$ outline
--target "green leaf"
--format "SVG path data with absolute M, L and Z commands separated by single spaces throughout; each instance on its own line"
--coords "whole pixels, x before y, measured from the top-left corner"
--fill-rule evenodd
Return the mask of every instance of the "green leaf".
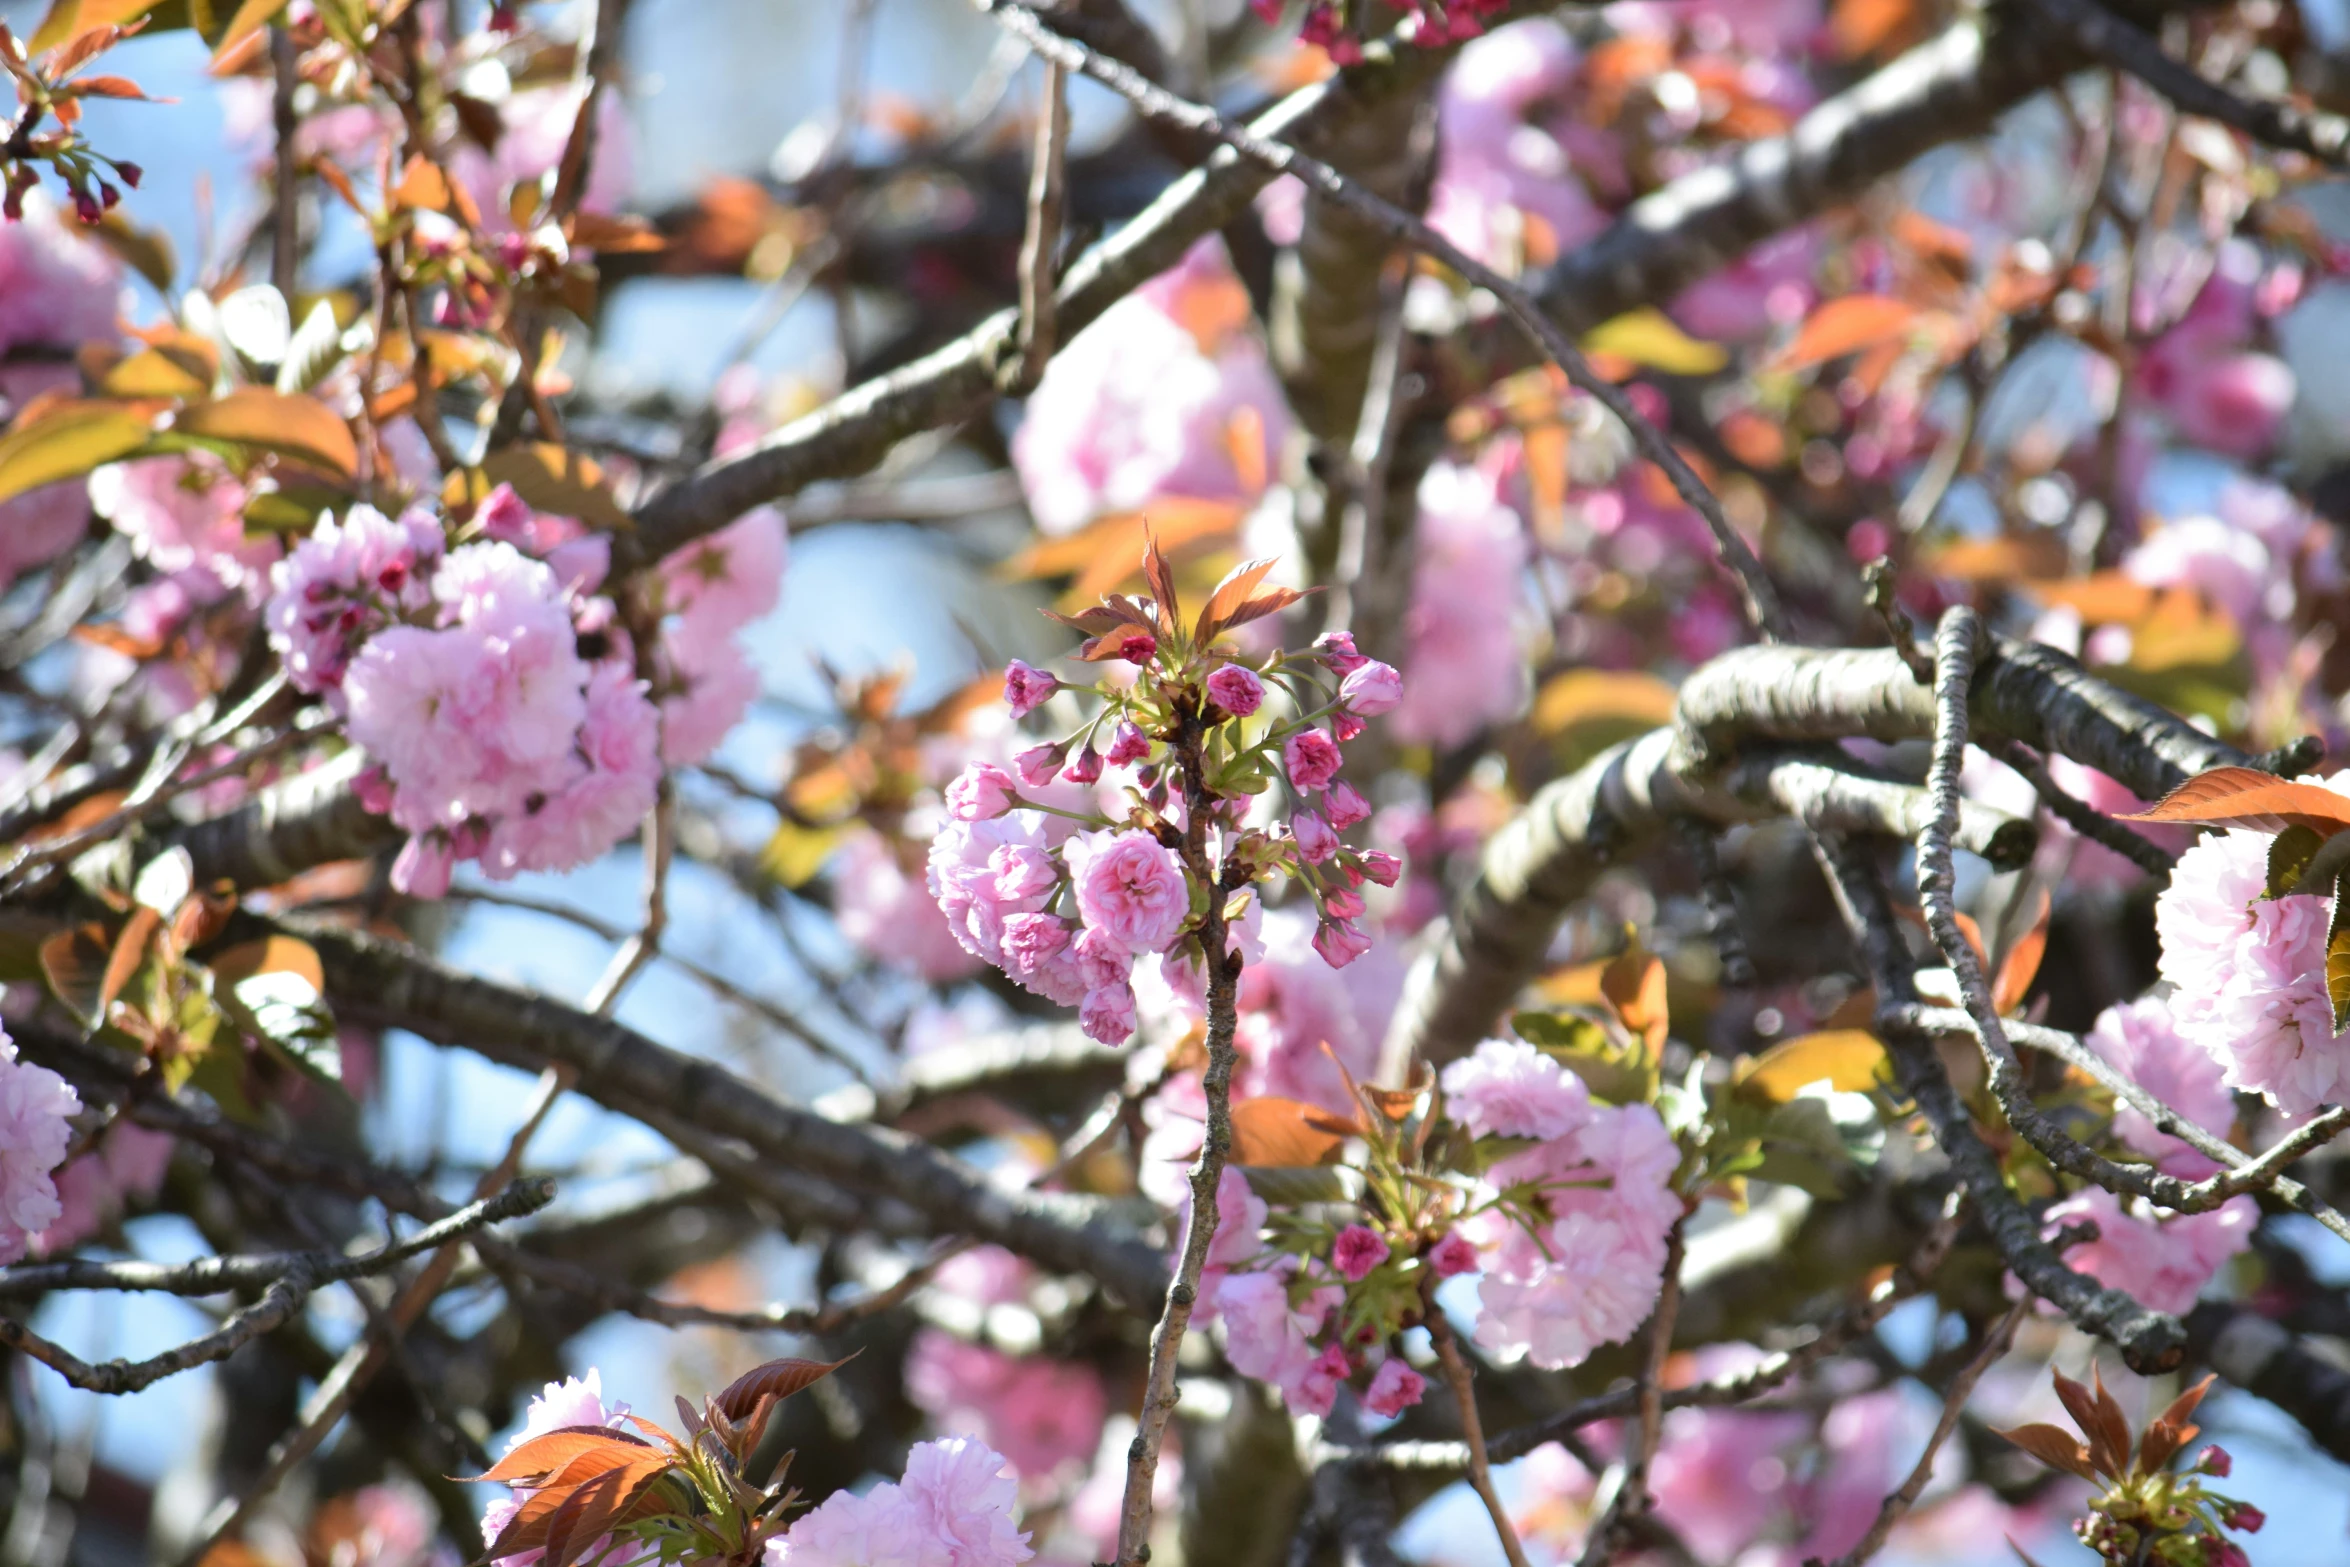
M 276 377 L 276 390 L 287 395 L 313 390 L 345 357 L 343 334 L 331 303 L 323 298 L 315 304 L 290 339 Z
M 1594 1097 L 1608 1104 L 1654 1103 L 1661 1080 L 1660 1062 L 1639 1041 L 1618 1044 L 1600 1022 L 1575 1013 L 1515 1013 L 1511 1025 L 1521 1036 L 1582 1079 Z
M 1351 1203 L 1360 1201 L 1364 1185 L 1360 1173 L 1341 1166 L 1254 1166 L 1236 1165 L 1257 1197 L 1273 1206 L 1301 1206 L 1316 1203 Z
M 2338 885 L 2330 897 L 2329 920 L 2325 959 L 2325 978 L 2335 1033 L 2341 1033 L 2350 1014 L 2350 909 Z
M 129 456 L 147 444 L 153 434 L 151 418 L 136 408 L 106 401 L 68 400 L 54 404 L 35 422 L 0 439 L 0 501 L 11 499 L 44 485 L 84 477 L 102 465 Z
M 2266 888 L 2266 897 L 2272 900 L 2293 894 L 2303 875 L 2325 841 L 2324 836 L 2307 825 L 2296 824 L 2287 827 L 2272 840 L 2268 856 Z
M 1709 375 L 1721 370 L 1728 362 L 1728 353 L 1721 345 L 1692 338 L 1659 309 L 1647 306 L 1610 319 L 1585 335 L 1582 346 L 1588 352 L 1612 355 L 1668 374 L 1694 376 Z

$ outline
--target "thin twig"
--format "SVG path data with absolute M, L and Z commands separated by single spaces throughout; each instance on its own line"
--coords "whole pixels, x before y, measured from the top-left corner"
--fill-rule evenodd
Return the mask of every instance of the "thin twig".
M 1357 185 L 1328 164 L 1166 92 L 1126 66 L 1052 30 L 1035 12 L 1008 0 L 981 0 L 982 6 L 1044 58 L 1096 79 L 1129 101 L 1144 118 L 1213 137 L 1262 167 L 1301 178 L 1314 193 L 1355 213 L 1393 239 L 1432 256 L 1497 299 L 1526 334 L 1577 388 L 1598 400 L 1625 424 L 1641 454 L 1665 472 L 1680 497 L 1708 523 L 1724 566 L 1736 583 L 1749 622 L 1769 640 L 1783 640 L 1786 628 L 1775 589 L 1711 491 L 1665 435 L 1648 422 L 1622 390 L 1595 373 L 1567 333 L 1550 318 L 1530 293 L 1459 249 L 1421 219 Z
M 1019 261 L 1019 323 L 1016 335 L 1018 356 L 1006 389 L 1018 396 L 1035 389 L 1056 347 L 1057 262 L 1066 200 L 1065 158 L 1069 129 L 1066 95 L 1067 69 L 1050 60 L 1045 65 L 1042 106 L 1035 142 L 1025 230 Z
M 297 53 L 290 33 L 283 26 L 272 26 L 269 39 L 273 78 L 272 108 L 274 136 L 272 258 L 271 281 L 290 312 L 293 308 L 298 267 L 298 184 L 299 164 L 296 145 L 300 124 L 295 101 L 299 82 Z
M 2244 97 L 2167 54 L 2158 40 L 2095 0 L 2033 0 L 2038 9 L 2068 31 L 2081 48 L 2145 83 L 2184 113 L 2220 122 L 2268 146 L 2305 155 L 2338 170 L 2350 170 L 2350 121 L 2333 114 L 2308 112 L 2290 104 Z
M 2028 1295 L 2009 1308 L 1965 1366 L 1952 1379 L 1946 1391 L 1940 1417 L 1920 1457 L 1901 1486 L 1885 1498 L 1869 1530 L 1851 1550 L 1836 1560 L 1832 1567 L 1859 1567 L 1882 1549 L 1896 1524 L 1905 1516 L 1929 1483 L 1936 1455 L 1958 1425 L 1963 1409 L 1980 1378 L 2005 1354 L 2014 1333 L 2033 1303 Z M 1819 1567 L 1815 1557 L 1805 1567 Z
M 1624 1454 L 1601 1478 L 1599 1493 L 1605 1500 L 1586 1537 L 1577 1567 L 1605 1567 L 1627 1530 L 1649 1507 L 1648 1477 L 1661 1435 L 1663 1408 L 1662 1373 L 1679 1304 L 1679 1273 L 1683 1250 L 1682 1225 L 1676 1221 L 1669 1235 L 1668 1253 L 1657 1305 L 1651 1319 L 1641 1371 L 1633 1389 L 1637 1413 L 1636 1428 Z
M 1181 857 L 1191 882 L 1208 893 L 1199 936 L 1206 979 L 1208 1064 L 1203 1081 L 1206 1110 L 1205 1137 L 1189 1178 L 1191 1200 L 1179 1263 L 1151 1338 L 1145 1390 L 1128 1459 L 1114 1567 L 1135 1567 L 1148 1560 L 1153 1511 L 1153 1483 L 1166 1430 L 1177 1402 L 1176 1365 L 1219 1216 L 1218 1187 L 1232 1144 L 1231 1085 L 1236 1063 L 1237 988 L 1242 958 L 1230 946 L 1224 909 L 1233 891 L 1210 854 L 1208 831 L 1217 803 L 1205 784 L 1204 728 L 1197 712 L 1179 712 L 1170 742 L 1181 776 L 1186 808 Z
M 673 784 L 666 772 L 662 777 L 654 807 L 647 817 L 644 830 L 645 910 L 641 924 L 618 949 L 582 1004 L 584 1010 L 595 1017 L 609 1016 L 629 984 L 658 953 L 667 925 L 667 883 L 675 842 Z
M 1429 1333 L 1443 1371 L 1454 1395 L 1465 1438 L 1469 1482 L 1487 1511 L 1510 1567 L 1529 1567 L 1528 1560 L 1506 1508 L 1491 1479 L 1489 1457 L 1476 1404 L 1471 1370 L 1460 1352 L 1451 1325 L 1442 1310 L 1432 1307 L 1426 1315 Z

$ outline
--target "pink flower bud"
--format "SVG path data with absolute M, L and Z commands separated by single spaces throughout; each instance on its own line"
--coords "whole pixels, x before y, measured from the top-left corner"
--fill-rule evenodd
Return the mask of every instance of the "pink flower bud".
M 1342 969 L 1368 951 L 1372 944 L 1371 938 L 1353 921 L 1324 919 L 1318 926 L 1312 941 L 1313 948 L 1332 969 Z
M 1108 1045 L 1122 1044 L 1133 1034 L 1137 1024 L 1136 1001 L 1131 986 L 1123 982 L 1087 991 L 1080 1008 L 1080 1023 L 1088 1037 Z
M 1349 711 L 1363 717 L 1376 716 L 1389 711 L 1399 704 L 1403 693 L 1400 674 L 1390 665 L 1374 660 L 1365 662 L 1344 677 L 1340 693 L 1341 700 Z
M 1132 721 L 1121 721 L 1105 754 L 1105 763 L 1115 766 L 1129 765 L 1148 757 L 1151 741 Z
M 488 538 L 526 547 L 532 537 L 536 514 L 509 484 L 500 484 L 483 501 L 474 518 Z
M 2228 1527 L 2244 1533 L 2256 1533 L 2265 1525 L 2265 1513 L 2252 1503 L 2234 1502 L 2228 1508 L 2224 1520 Z
M 1331 716 L 1332 732 L 1339 742 L 1351 742 L 1365 733 L 1366 723 L 1359 715 L 1342 708 Z
M 1391 1252 L 1387 1242 L 1375 1231 L 1361 1224 L 1352 1224 L 1340 1230 L 1335 1239 L 1332 1256 L 1333 1266 L 1350 1282 L 1358 1282 L 1388 1259 Z
M 1235 717 L 1248 717 L 1261 707 L 1265 693 L 1262 681 L 1254 671 L 1238 664 L 1226 664 L 1210 674 L 1206 682 L 1207 694 L 1216 705 Z
M 373 814 L 388 814 L 392 807 L 395 790 L 388 773 L 382 767 L 370 767 L 360 773 L 353 786 L 354 793 L 364 809 Z
M 1134 633 L 1119 644 L 1118 657 L 1137 666 L 1147 664 L 1155 655 L 1158 648 L 1157 638 L 1147 633 Z
M 1015 718 L 1025 717 L 1048 699 L 1060 685 L 1057 678 L 1049 672 L 1038 669 L 1015 658 L 1006 668 L 1004 694 Z
M 1334 829 L 1342 831 L 1368 818 L 1371 814 L 1371 807 L 1363 795 L 1350 784 L 1337 780 L 1329 786 L 1324 802 L 1324 811 Z
M 2192 1467 L 2195 1472 L 2226 1479 L 2232 1473 L 2232 1459 L 2224 1449 L 2216 1445 L 2209 1445 L 2198 1454 Z
M 1323 789 L 1335 778 L 1342 761 L 1337 745 L 1328 734 L 1316 729 L 1306 729 L 1290 736 L 1284 744 L 1283 753 L 1285 768 L 1291 784 L 1301 792 L 1309 793 Z
M 1426 1379 L 1400 1359 L 1391 1355 L 1379 1368 L 1365 1392 L 1363 1402 L 1367 1412 L 1382 1418 L 1393 1418 L 1420 1401 L 1426 1389 Z
M 1033 789 L 1042 789 L 1051 783 L 1059 771 L 1066 756 L 1065 745 L 1044 744 L 1023 751 L 1014 756 L 1014 767 L 1023 783 Z
M 84 224 L 96 224 L 102 220 L 104 208 L 93 194 L 86 190 L 76 190 L 73 197 L 73 204 L 77 215 Z
M 1328 667 L 1342 678 L 1370 661 L 1358 651 L 1352 633 L 1345 631 L 1329 631 L 1317 638 L 1314 646 Z
M 1428 1252 L 1428 1261 L 1437 1278 L 1444 1279 L 1475 1271 L 1479 1268 L 1478 1253 L 1473 1243 L 1458 1229 L 1449 1232 Z
M 126 161 L 115 164 L 116 172 L 126 186 L 134 190 L 139 188 L 143 175 L 143 167 L 133 162 Z
M 1400 878 L 1402 867 L 1401 861 L 1394 855 L 1381 851 L 1365 851 L 1359 857 L 1361 871 L 1366 878 L 1383 887 L 1393 887 Z
M 2251 1567 L 2250 1559 L 2241 1547 L 2232 1542 L 2212 1542 L 2206 1558 L 2207 1567 Z
M 985 762 L 972 762 L 946 787 L 945 798 L 950 815 L 960 821 L 981 821 L 1001 816 L 1010 810 L 1016 797 L 1015 779 L 1001 767 Z
M 1332 888 L 1323 896 L 1323 909 L 1331 918 L 1346 919 L 1358 919 L 1364 914 L 1366 906 L 1362 897 L 1351 889 L 1343 888 Z
M 1303 811 L 1292 817 L 1291 827 L 1301 857 L 1309 863 L 1319 863 L 1329 858 L 1339 846 L 1337 835 L 1320 815 L 1311 811 Z
M 1090 784 L 1098 781 L 1102 774 L 1103 764 L 1101 755 L 1089 744 L 1068 764 L 1062 776 L 1073 783 Z

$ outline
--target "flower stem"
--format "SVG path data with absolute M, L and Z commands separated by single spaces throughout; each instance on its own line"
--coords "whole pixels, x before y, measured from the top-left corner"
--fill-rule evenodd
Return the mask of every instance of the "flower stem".
M 1451 1325 L 1440 1308 L 1430 1301 L 1426 1315 L 1427 1326 L 1437 1354 L 1456 1401 L 1469 1456 L 1469 1481 L 1490 1515 L 1510 1567 L 1530 1567 L 1525 1552 L 1491 1478 L 1486 1444 L 1474 1397 L 1472 1372 L 1459 1350 Z

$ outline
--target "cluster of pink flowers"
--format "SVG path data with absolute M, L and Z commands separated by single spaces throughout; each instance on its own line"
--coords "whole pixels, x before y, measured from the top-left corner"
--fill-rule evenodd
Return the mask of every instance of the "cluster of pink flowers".
M 1362 1340 L 1349 1341 L 1342 1329 L 1347 1292 L 1385 1265 L 1400 1264 L 1385 1238 L 1363 1224 L 1339 1229 L 1326 1257 L 1307 1258 L 1266 1248 L 1264 1236 L 1269 1211 L 1240 1170 L 1228 1166 L 1220 1175 L 1217 1197 L 1218 1228 L 1210 1243 L 1196 1311 L 1201 1322 L 1223 1321 L 1226 1356 L 1236 1371 L 1277 1389 L 1292 1412 L 1328 1415 L 1338 1389 L 1367 1368 L 1371 1374 L 1361 1393 L 1365 1410 L 1386 1419 L 1417 1403 L 1425 1392 L 1426 1379 L 1391 1349 L 1373 1365 Z M 1469 1246 L 1456 1233 L 1421 1263 L 1443 1278 L 1475 1266 Z
M 2185 1313 L 2222 1265 L 2247 1249 L 2259 1220 L 2258 1204 L 2248 1195 L 2233 1196 L 2213 1210 L 2177 1215 L 2139 1198 L 2125 1199 L 2094 1185 L 2044 1210 L 2044 1231 L 2051 1239 L 2067 1226 L 2085 1221 L 2096 1224 L 2099 1236 L 2066 1251 L 2067 1265 L 2131 1296 L 2154 1311 Z
M 23 221 L 0 223 L 0 418 L 9 418 L 43 392 L 77 390 L 80 384 L 72 353 L 86 342 L 114 340 L 122 270 L 99 243 L 68 231 L 46 198 L 34 198 Z M 90 518 L 85 486 L 81 481 L 66 480 L 36 488 L 0 504 L 0 591 L 19 575 L 50 560 L 79 540 Z
M 52 1070 L 18 1060 L 17 1046 L 0 1026 L 0 1265 L 21 1260 L 35 1239 L 59 1221 L 63 1210 L 52 1174 L 64 1160 L 72 1139 L 71 1119 L 82 1107 L 73 1087 Z
M 1012 455 L 1038 529 L 1048 534 L 1070 534 L 1101 515 L 1137 511 L 1161 500 L 1187 498 L 1253 505 L 1263 492 L 1291 428 L 1290 415 L 1261 343 L 1245 329 L 1247 303 L 1215 237 L 1195 245 L 1182 263 L 1119 301 L 1056 353 L 1029 399 L 1012 442 Z
M 1529 224 L 1540 225 L 1544 248 L 1554 254 L 1586 244 L 1605 227 L 1607 215 L 1587 183 L 1588 170 L 1620 167 L 1621 157 L 1607 133 L 1569 112 L 1567 92 L 1578 78 L 1578 53 L 1561 26 L 1543 17 L 1508 25 L 1464 47 L 1442 85 L 1439 105 L 1441 140 L 1429 211 L 1429 223 L 1460 248 L 1488 265 L 1507 266 L 1527 251 Z
M 1523 521 L 1504 496 L 1505 459 L 1498 452 L 1475 466 L 1446 462 L 1433 466 L 1420 485 L 1415 565 L 1406 628 L 1406 691 L 1392 718 L 1399 739 L 1442 747 L 1460 746 L 1489 724 L 1512 718 L 1522 711 L 1530 689 L 1519 631 L 1529 551 Z
M 1015 1523 L 1016 1482 L 1004 1472 L 1007 1460 L 983 1444 L 965 1437 L 919 1443 L 908 1454 L 903 1478 L 859 1493 L 839 1491 L 795 1522 L 784 1534 L 768 1543 L 765 1560 L 773 1567 L 1014 1567 L 1032 1558 L 1028 1535 Z
M 2150 997 L 2106 1008 L 2084 1041 L 2110 1064 L 2190 1124 L 2224 1139 L 2235 1118 L 2235 1107 L 2217 1060 L 2186 1038 L 2174 1024 L 2170 1003 Z M 2112 1131 L 2128 1148 L 2153 1160 L 2162 1172 L 2190 1181 L 2204 1180 L 2219 1169 L 2211 1159 L 2177 1137 L 2159 1130 L 2142 1111 L 2118 1104 Z
M 2300 275 L 2297 269 L 2266 275 L 2259 250 L 2248 240 L 2232 239 L 2220 246 L 2211 270 L 2178 320 L 2137 357 L 2128 387 L 2134 401 L 2159 414 L 2186 443 L 2232 457 L 2255 461 L 2272 451 L 2297 391 L 2294 372 L 2276 356 L 2247 348 L 2262 319 L 2279 313 L 2299 295 Z M 2162 306 L 2158 295 L 2150 293 L 2134 302 L 2141 325 Z
M 2181 857 L 2155 907 L 2162 978 L 2172 985 L 2171 1012 L 2178 1033 L 2217 1061 L 2227 1086 L 2261 1094 L 2288 1115 L 2300 1115 L 2341 1097 L 2350 1075 L 2350 1033 L 2336 1035 L 2326 989 L 2324 953 L 2328 914 L 2325 899 L 2307 895 L 2266 898 L 2270 835 L 2241 829 L 2208 834 Z M 2350 773 L 2307 780 L 2350 795 Z
M 1527 1358 L 1544 1370 L 1576 1366 L 1598 1346 L 1627 1338 L 1644 1320 L 1660 1290 L 1670 1230 L 1684 1208 L 1671 1182 L 1680 1154 L 1657 1112 L 1648 1105 L 1595 1106 L 1580 1078 L 1523 1041 L 1490 1040 L 1442 1074 L 1448 1115 L 1477 1137 L 1531 1138 L 1536 1145 L 1500 1158 L 1483 1174 L 1479 1190 L 1488 1203 L 1463 1228 L 1484 1256 L 1476 1337 L 1482 1346 L 1504 1360 Z
M 1100 716 L 1071 738 L 1021 751 L 1010 770 L 987 760 L 971 762 L 944 790 L 949 823 L 931 842 L 928 883 L 959 944 L 1033 993 L 1078 1010 L 1087 1033 L 1109 1044 L 1129 1038 L 1139 1022 L 1132 976 L 1137 959 L 1171 952 L 1194 927 L 1194 891 L 1175 848 L 1184 801 L 1171 784 L 1172 758 L 1131 719 Z M 1361 884 L 1392 884 L 1400 868 L 1390 856 L 1348 850 L 1338 833 L 1370 816 L 1368 801 L 1340 778 L 1341 741 L 1361 735 L 1366 718 L 1393 710 L 1403 694 L 1395 669 L 1361 654 L 1342 631 L 1317 642 L 1317 659 L 1339 682 L 1328 730 L 1309 722 L 1274 731 L 1281 769 L 1300 804 L 1273 851 L 1312 896 L 1321 913 L 1311 946 L 1331 968 L 1345 967 L 1370 949 Z M 1045 793 L 1067 785 L 1106 790 L 1105 769 L 1132 769 L 1135 783 L 1167 815 L 1154 831 L 1072 808 Z M 1253 715 L 1266 699 L 1265 681 L 1247 665 L 1223 661 L 1199 682 L 1210 720 L 1229 723 Z M 1052 674 L 1015 660 L 1005 674 L 1005 699 L 1016 717 L 1034 713 L 1061 685 Z M 1155 639 L 1136 634 L 1123 655 L 1152 678 Z M 1169 977 L 1179 990 L 1199 988 L 1178 967 Z
M 783 559 L 781 520 L 758 512 L 663 564 L 666 618 L 655 660 L 659 689 L 638 678 L 634 648 L 609 599 L 599 596 L 609 547 L 571 520 L 537 514 L 503 486 L 478 509 L 481 538 L 450 550 L 438 521 L 419 508 L 395 520 L 363 505 L 323 522 L 274 568 L 264 620 L 294 684 L 346 714 L 349 734 L 378 764 L 362 783 L 369 801 L 412 835 L 394 867 L 394 885 L 419 896 L 439 896 L 456 864 L 476 858 L 493 878 L 583 865 L 622 840 L 652 805 L 662 767 L 699 761 L 743 714 L 757 679 L 734 634 L 776 602 Z

